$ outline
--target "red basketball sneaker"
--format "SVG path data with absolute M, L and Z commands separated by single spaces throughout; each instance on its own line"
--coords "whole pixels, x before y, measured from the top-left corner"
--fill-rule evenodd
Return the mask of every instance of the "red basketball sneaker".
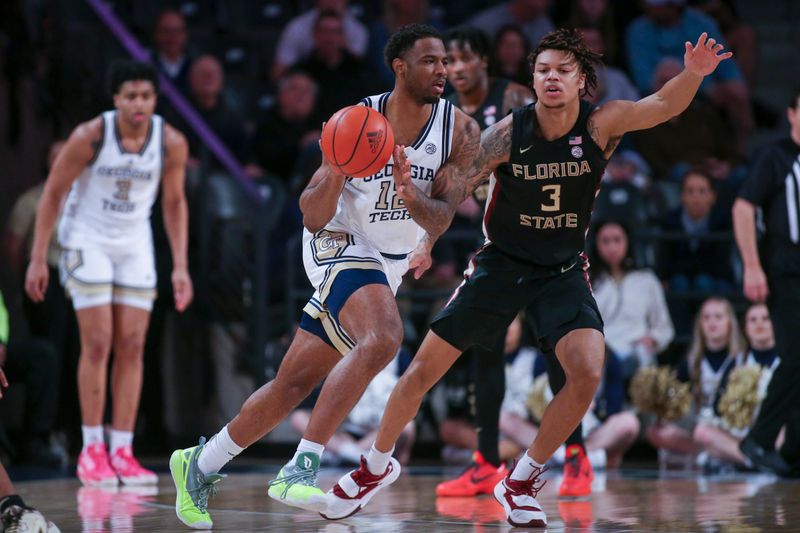
M 497 467 L 486 461 L 479 451 L 474 451 L 473 456 L 473 463 L 457 478 L 437 484 L 436 495 L 442 497 L 467 497 L 493 493 L 494 487 L 509 473 L 504 463 Z
M 360 511 L 379 490 L 391 484 L 399 477 L 401 469 L 399 462 L 392 457 L 386 469 L 381 475 L 374 475 L 368 470 L 366 458 L 362 456 L 359 468 L 348 473 L 340 479 L 334 487 L 326 494 L 327 504 L 327 509 L 319 514 L 325 519 L 334 520 L 346 518 Z
M 516 527 L 546 527 L 547 523 L 546 516 L 535 498 L 546 482 L 539 479 L 544 470 L 536 468 L 530 479 L 524 481 L 511 479 L 510 474 L 501 480 L 495 487 L 493 492 L 495 498 L 504 508 L 508 523 Z
M 577 497 L 590 495 L 592 490 L 591 484 L 594 479 L 594 473 L 591 465 L 583 447 L 579 445 L 575 444 L 568 447 L 565 454 L 564 475 L 558 494 L 563 497 Z

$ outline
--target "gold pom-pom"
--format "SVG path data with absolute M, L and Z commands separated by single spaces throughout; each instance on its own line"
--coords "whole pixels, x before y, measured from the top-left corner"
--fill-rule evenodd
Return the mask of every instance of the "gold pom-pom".
M 548 375 L 545 373 L 535 379 L 526 400 L 526 406 L 535 420 L 541 421 L 545 410 L 551 398 L 551 394 L 549 388 Z
M 665 366 L 660 367 L 648 367 L 640 368 L 632 379 L 629 392 L 634 406 L 640 413 L 654 413 L 659 419 L 669 421 L 676 420 L 684 416 L 689 411 L 691 404 L 691 396 L 688 384 L 679 381 L 675 370 Z
M 718 408 L 723 424 L 729 429 L 744 429 L 750 426 L 760 402 L 758 391 L 762 370 L 760 366 L 754 365 L 739 366 L 731 371 L 725 391 L 719 401 Z

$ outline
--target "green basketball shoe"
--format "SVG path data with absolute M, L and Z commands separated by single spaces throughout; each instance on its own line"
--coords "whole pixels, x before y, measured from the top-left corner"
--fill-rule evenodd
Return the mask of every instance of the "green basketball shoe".
M 317 477 L 319 469 L 320 459 L 318 454 L 311 452 L 299 453 L 296 461 L 288 463 L 281 469 L 276 478 L 269 483 L 268 495 L 276 501 L 292 506 L 315 512 L 319 512 L 325 510 L 327 506 L 325 493 L 317 485 Z
M 226 476 L 214 473 L 204 475 L 198 467 L 197 461 L 206 441 L 205 437 L 201 437 L 198 445 L 190 448 L 175 450 L 172 454 L 170 460 L 170 469 L 176 489 L 176 515 L 184 524 L 194 529 L 212 529 L 213 523 L 207 509 L 208 499 L 216 493 L 216 483 Z

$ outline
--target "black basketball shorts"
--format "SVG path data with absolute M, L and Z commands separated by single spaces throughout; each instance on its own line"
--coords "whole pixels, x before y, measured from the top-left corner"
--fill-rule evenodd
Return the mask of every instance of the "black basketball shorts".
M 603 332 L 603 323 L 589 284 L 582 259 L 576 255 L 575 259 L 555 268 L 542 266 L 512 258 L 491 244 L 481 249 L 471 261 L 463 281 L 444 308 L 433 320 L 431 328 L 437 335 L 463 352 L 475 344 L 490 349 L 505 336 L 506 329 L 518 313 L 524 309 L 535 327 L 542 351 L 556 348 L 556 344 L 564 335 L 576 329 L 589 328 Z

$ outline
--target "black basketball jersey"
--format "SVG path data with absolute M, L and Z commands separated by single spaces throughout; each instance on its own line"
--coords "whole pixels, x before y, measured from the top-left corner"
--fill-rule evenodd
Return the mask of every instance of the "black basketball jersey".
M 588 118 L 595 106 L 581 100 L 578 120 L 565 136 L 552 141 L 546 140 L 540 135 L 533 103 L 513 111 L 511 151 L 509 161 L 498 167 L 490 181 L 490 190 L 484 221 L 484 229 L 487 240 L 509 255 L 544 266 L 558 266 L 583 251 L 593 203 L 607 162 L 600 147 L 592 140 L 586 126 Z
M 489 80 L 489 88 L 487 96 L 475 112 L 468 115 L 477 121 L 481 130 L 485 129 L 502 119 L 505 115 L 503 108 L 503 103 L 505 91 L 510 81 L 499 78 L 493 78 Z M 454 92 L 448 96 L 448 100 L 459 107 L 458 93 Z

